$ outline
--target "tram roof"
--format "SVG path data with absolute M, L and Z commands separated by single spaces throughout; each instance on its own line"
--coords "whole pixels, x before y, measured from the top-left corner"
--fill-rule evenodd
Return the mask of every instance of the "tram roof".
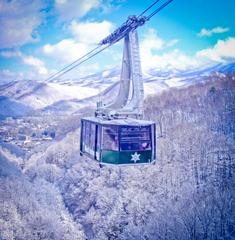
M 155 123 L 153 121 L 143 120 L 136 119 L 132 118 L 120 119 L 113 119 L 109 120 L 96 117 L 86 117 L 82 119 L 85 120 L 93 122 L 104 125 L 119 125 L 138 126 L 145 126 L 150 125 Z

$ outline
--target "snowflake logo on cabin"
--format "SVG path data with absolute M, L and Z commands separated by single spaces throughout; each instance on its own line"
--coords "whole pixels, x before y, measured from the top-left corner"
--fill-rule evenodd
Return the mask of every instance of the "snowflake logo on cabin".
M 135 164 L 136 162 L 139 161 L 140 161 L 140 154 L 139 154 L 136 152 L 130 156 L 132 157 L 131 160 L 132 162 L 133 160 Z

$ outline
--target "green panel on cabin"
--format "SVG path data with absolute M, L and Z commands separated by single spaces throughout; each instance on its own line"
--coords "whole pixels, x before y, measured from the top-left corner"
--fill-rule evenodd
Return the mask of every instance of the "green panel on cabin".
M 151 162 L 151 151 L 125 151 L 121 152 L 115 151 L 106 150 L 102 150 L 101 157 L 101 162 L 105 163 L 114 164 L 130 164 L 147 163 Z
M 124 152 L 120 152 L 119 164 L 132 164 L 147 163 L 151 162 L 151 151 L 122 151 Z
M 102 150 L 101 153 L 101 162 L 105 163 L 114 164 L 118 164 L 119 158 L 119 152 L 117 151 L 106 150 Z

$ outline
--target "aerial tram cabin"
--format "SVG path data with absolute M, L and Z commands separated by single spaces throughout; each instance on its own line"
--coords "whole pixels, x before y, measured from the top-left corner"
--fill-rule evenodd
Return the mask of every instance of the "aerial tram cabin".
M 116 165 L 120 164 L 124 165 L 137 164 L 149 164 L 154 162 L 156 158 L 156 154 L 155 123 L 148 121 L 126 118 L 128 119 L 118 119 L 106 120 L 94 117 L 89 117 L 81 119 L 81 138 L 80 145 L 81 153 L 97 161 L 101 164 L 112 164 Z
M 101 165 L 105 164 L 122 165 L 129 165 L 150 164 L 155 162 L 156 156 L 156 130 L 155 123 L 150 121 L 142 120 L 143 116 L 143 108 L 144 92 L 139 51 L 138 37 L 136 28 L 144 24 L 145 17 L 130 16 L 124 24 L 112 34 L 101 41 L 101 45 L 111 44 L 124 38 L 123 56 L 119 91 L 117 95 L 116 100 L 108 104 L 104 104 L 101 102 L 97 103 L 97 109 L 94 117 L 89 117 L 81 119 L 81 125 L 80 154 L 84 154 L 93 159 L 98 161 Z

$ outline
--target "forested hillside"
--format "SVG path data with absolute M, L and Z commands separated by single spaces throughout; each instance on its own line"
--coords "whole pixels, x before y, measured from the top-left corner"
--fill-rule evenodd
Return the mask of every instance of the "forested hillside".
M 235 75 L 230 74 L 225 76 L 214 76 L 207 83 L 196 85 L 181 89 L 170 89 L 161 94 L 148 97 L 145 101 L 145 117 L 157 122 L 157 161 L 155 165 L 148 166 L 108 167 L 99 168 L 97 163 L 79 155 L 79 129 L 68 133 L 65 138 L 50 145 L 32 155 L 29 159 L 21 159 L 12 155 L 5 149 L 1 148 L 0 181 L 0 239 L 94 239 L 98 240 L 113 239 L 173 240 L 200 239 L 235 239 L 235 215 L 234 211 L 235 181 L 234 175 L 235 133 Z

